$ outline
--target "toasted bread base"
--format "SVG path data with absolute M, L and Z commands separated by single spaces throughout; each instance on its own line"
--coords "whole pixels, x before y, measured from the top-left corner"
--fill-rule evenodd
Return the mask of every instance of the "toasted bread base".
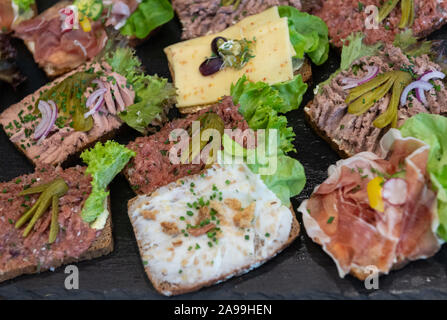
M 312 72 L 311 65 L 308 59 L 306 58 L 304 62 L 302 67 L 297 71 L 295 72 L 295 76 L 296 75 L 300 74 L 302 77 L 304 82 L 310 82 L 312 78 Z M 185 114 L 187 114 L 194 113 L 207 108 L 211 105 L 209 104 L 205 104 L 207 105 L 201 105 L 189 107 L 179 108 L 180 113 Z M 174 75 L 173 70 L 170 64 L 168 62 L 169 69 L 175 85 L 175 79 Z
M 336 151 L 341 158 L 348 158 L 353 156 L 355 154 L 353 154 L 349 151 L 341 148 L 339 142 L 335 140 L 334 140 L 327 135 L 325 131 L 321 130 L 318 126 L 317 123 L 312 116 L 311 108 L 313 107 L 313 101 L 311 101 L 305 106 L 304 111 L 305 117 L 307 121 L 312 128 L 317 134 L 319 136 L 329 144 L 334 151 Z
M 163 295 L 169 295 L 167 296 L 178 295 L 193 292 L 201 289 L 227 280 L 233 277 L 244 274 L 260 266 L 277 255 L 292 243 L 298 236 L 300 232 L 300 226 L 298 221 L 296 218 L 296 214 L 291 205 L 290 209 L 292 214 L 292 225 L 288 240 L 271 256 L 267 258 L 245 266 L 214 279 L 204 282 L 189 286 L 182 286 L 164 281 L 160 281 L 152 275 L 149 266 L 144 268 L 147 275 L 157 292 Z M 131 217 L 129 209 L 138 197 L 136 197 L 128 201 L 128 214 L 131 221 L 133 230 L 136 235 L 137 231 Z M 137 238 L 137 242 L 140 253 L 143 251 L 140 241 Z
M 51 268 L 57 268 L 63 265 L 69 264 L 86 260 L 90 260 L 102 256 L 106 255 L 112 252 L 113 248 L 112 225 L 110 207 L 110 198 L 108 198 L 109 217 L 108 218 L 106 224 L 99 237 L 95 240 L 87 251 L 78 258 L 69 258 L 65 260 L 54 260 L 51 264 Z M 36 265 L 29 265 L 22 268 L 16 269 L 7 270 L 2 274 L 0 274 L 0 282 L 6 281 L 25 274 L 32 274 L 39 273 L 43 271 L 47 271 L 49 269 L 43 269 Z

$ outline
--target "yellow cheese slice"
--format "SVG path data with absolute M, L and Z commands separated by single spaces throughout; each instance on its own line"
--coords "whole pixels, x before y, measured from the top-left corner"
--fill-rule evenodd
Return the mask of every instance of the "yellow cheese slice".
M 267 24 L 265 16 L 259 20 L 254 16 L 249 17 L 220 33 L 195 39 L 170 46 L 165 49 L 178 95 L 178 107 L 182 108 L 215 103 L 224 95 L 229 95 L 231 84 L 235 82 L 245 74 L 250 81 L 261 81 L 272 84 L 293 79 L 292 57 L 294 52 L 290 42 L 287 18 L 278 18 L 276 7 L 268 10 L 269 16 Z M 257 39 L 253 51 L 254 57 L 240 71 L 233 68 L 227 68 L 209 76 L 202 76 L 199 71 L 199 66 L 211 53 L 210 45 L 215 36 L 223 36 L 229 39 L 244 39 L 250 40 Z

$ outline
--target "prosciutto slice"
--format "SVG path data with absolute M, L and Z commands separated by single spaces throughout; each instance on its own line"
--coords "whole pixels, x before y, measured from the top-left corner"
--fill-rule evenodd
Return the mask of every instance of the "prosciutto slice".
M 308 235 L 328 253 L 337 265 L 340 277 L 350 273 L 363 280 L 374 271 L 387 275 L 392 269 L 401 267 L 410 261 L 427 258 L 434 255 L 440 248 L 441 242 L 436 235 L 438 223 L 436 194 L 429 188 L 430 182 L 426 167 L 429 153 L 429 146 L 414 138 L 402 138 L 398 130 L 392 129 L 381 140 L 382 158 L 370 152 L 360 153 L 348 159 L 340 161 L 329 168 L 329 177 L 325 182 L 316 188 L 310 198 L 302 203 L 299 209 L 303 216 L 303 221 Z M 384 205 L 383 213 L 370 207 L 367 188 L 370 181 L 379 176 L 388 182 L 393 177 L 399 176 L 400 181 L 387 184 L 387 192 L 395 193 L 395 199 L 405 199 L 405 201 L 394 202 L 382 198 Z
M 15 35 L 25 41 L 34 43 L 34 59 L 42 66 L 46 66 L 50 64 L 61 70 L 73 69 L 94 57 L 101 51 L 107 41 L 107 36 L 103 26 L 99 21 L 92 23 L 92 30 L 86 33 L 81 29 L 74 29 L 66 32 L 62 32 L 62 22 L 60 17 L 59 10 L 70 4 L 66 2 L 61 2 L 34 18 L 20 24 L 15 31 Z
M 14 20 L 14 12 L 11 4 L 11 0 L 0 0 L 0 32 L 1 34 L 2 30 L 9 30 Z

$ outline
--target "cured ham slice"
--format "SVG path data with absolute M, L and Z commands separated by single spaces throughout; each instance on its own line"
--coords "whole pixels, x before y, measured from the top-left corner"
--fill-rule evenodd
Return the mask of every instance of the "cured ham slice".
M 11 4 L 11 0 L 0 0 L 0 30 L 8 30 L 11 26 L 14 20 L 14 12 Z
M 107 35 L 101 22 L 92 22 L 92 31 L 86 32 L 81 29 L 75 29 L 67 31 L 63 31 L 61 17 L 59 11 L 71 3 L 63 1 L 57 4 L 33 19 L 21 23 L 15 30 L 15 35 L 24 40 L 33 52 L 34 58 L 42 67 L 56 70 L 56 75 L 73 69 L 96 56 L 102 50 L 106 43 Z
M 310 198 L 302 203 L 299 209 L 303 216 L 303 221 L 308 235 L 328 253 L 337 265 L 340 277 L 350 273 L 363 280 L 375 270 L 382 274 L 387 274 L 393 269 L 401 267 L 410 261 L 427 258 L 434 255 L 440 248 L 441 242 L 436 235 L 438 224 L 436 193 L 430 189 L 430 180 L 426 169 L 429 152 L 429 146 L 414 138 L 402 138 L 398 130 L 392 129 L 381 140 L 382 158 L 370 152 L 360 153 L 348 159 L 340 161 L 329 168 L 329 177 L 325 182 L 316 188 Z M 374 208 L 371 203 L 369 187 L 374 179 L 382 181 L 378 201 L 383 204 Z

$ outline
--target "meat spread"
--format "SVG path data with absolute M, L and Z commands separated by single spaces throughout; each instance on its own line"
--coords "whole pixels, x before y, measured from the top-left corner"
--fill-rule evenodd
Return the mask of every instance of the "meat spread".
M 220 103 L 212 106 L 210 108 L 182 119 L 177 119 L 167 124 L 157 133 L 147 137 L 139 137 L 133 142 L 129 143 L 127 147 L 136 152 L 136 156 L 130 161 L 125 170 L 125 173 L 134 190 L 139 194 L 150 194 L 158 188 L 188 175 L 199 173 L 205 168 L 205 164 L 174 164 L 170 162 L 169 155 L 169 150 L 175 145 L 175 141 L 170 141 L 169 137 L 172 131 L 179 128 L 187 130 L 191 125 L 192 121 L 197 120 L 201 114 L 210 110 L 216 112 L 222 119 L 227 129 L 233 129 L 237 128 L 243 130 L 247 129 L 248 125 L 243 117 L 238 111 L 238 106 L 233 105 L 232 97 L 225 97 Z
M 188 39 L 219 32 L 234 24 L 245 17 L 259 13 L 273 6 L 284 5 L 289 5 L 301 9 L 301 0 L 265 0 L 261 1 L 247 0 L 241 0 L 236 9 L 232 5 L 224 6 L 221 5 L 221 0 L 197 0 L 193 1 L 181 0 L 176 0 L 171 2 L 174 9 L 177 13 L 183 25 L 183 30 L 182 39 Z
M 356 0 L 327 0 L 322 2 L 321 6 L 311 12 L 324 20 L 328 26 L 331 41 L 335 46 L 340 47 L 343 45 L 343 40 L 353 32 L 361 32 L 365 34 L 365 43 L 370 44 L 380 41 L 391 43 L 394 41 L 395 35 L 401 32 L 399 25 L 401 18 L 401 9 L 398 5 L 385 20 L 379 24 L 378 29 L 367 28 L 366 23 L 368 15 L 365 9 L 370 5 L 374 5 L 379 9 L 384 1 L 380 0 L 366 0 L 360 2 Z M 424 37 L 443 26 L 447 21 L 447 1 L 431 0 L 415 0 L 415 19 L 412 27 L 414 35 L 418 37 Z
M 6 270 L 19 269 L 38 265 L 41 270 L 50 268 L 54 265 L 69 258 L 78 258 L 85 253 L 101 232 L 89 227 L 88 223 L 83 221 L 80 214 L 84 203 L 91 191 L 91 179 L 85 175 L 85 169 L 78 166 L 63 170 L 49 166 L 36 169 L 35 173 L 18 177 L 9 182 L 0 183 L 0 274 Z M 55 242 L 50 245 L 48 244 L 49 226 L 51 219 L 51 208 L 49 208 L 37 222 L 31 232 L 25 239 L 22 235 L 24 228 L 15 229 L 15 223 L 36 201 L 39 195 L 17 196 L 20 192 L 27 188 L 48 182 L 60 176 L 67 184 L 69 188 L 67 193 L 60 198 L 58 222 L 60 226 L 60 230 Z
M 429 71 L 441 71 L 440 66 L 432 62 L 427 55 L 415 58 L 408 57 L 398 48 L 388 44 L 377 56 L 362 58 L 352 64 L 351 68 L 338 74 L 329 84 L 321 88 L 321 92 L 316 95 L 310 106 L 306 109 L 310 114 L 311 121 L 342 150 L 351 155 L 362 151 L 379 152 L 379 141 L 389 128 L 380 129 L 373 126 L 373 121 L 387 109 L 391 94 L 387 94 L 365 113 L 359 116 L 348 113 L 348 107 L 345 101 L 349 91 L 342 88 L 341 80 L 345 77 L 362 79 L 367 73 L 361 68 L 368 65 L 378 66 L 381 73 L 394 70 L 410 70 L 414 73 L 416 78 Z M 436 80 L 434 88 L 427 93 L 428 104 L 426 106 L 414 97 L 410 96 L 406 104 L 398 108 L 398 127 L 402 125 L 408 118 L 422 112 L 436 114 L 447 115 L 447 105 L 443 102 L 447 101 L 447 89 L 442 81 Z

